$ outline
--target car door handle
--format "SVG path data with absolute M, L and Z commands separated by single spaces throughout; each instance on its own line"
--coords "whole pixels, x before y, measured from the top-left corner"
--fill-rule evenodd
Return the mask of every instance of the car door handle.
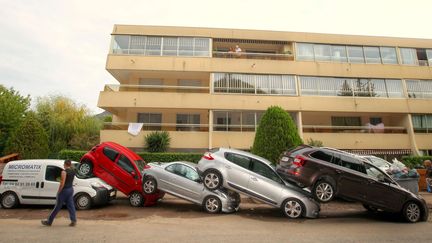
M 231 169 L 231 166 L 227 165 L 224 166 L 228 169 Z
M 44 182 L 41 182 L 41 188 L 44 188 Z
M 251 180 L 256 181 L 257 181 L 259 180 L 255 177 L 251 177 Z
M 343 172 L 340 170 L 336 170 L 335 169 L 336 173 L 341 174 Z
M 377 182 L 373 180 L 368 180 L 369 185 L 370 184 L 373 184 Z
M 36 182 L 36 188 L 39 188 L 39 182 Z

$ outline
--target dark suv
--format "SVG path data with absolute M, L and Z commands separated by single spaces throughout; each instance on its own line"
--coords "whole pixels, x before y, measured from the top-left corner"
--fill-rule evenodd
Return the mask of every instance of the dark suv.
M 400 212 L 409 222 L 416 222 L 420 220 L 427 220 L 428 216 L 428 209 L 425 201 L 420 196 L 416 195 L 401 187 L 385 173 L 359 156 L 346 152 L 330 148 L 321 148 L 302 145 L 294 149 L 285 152 L 281 155 L 279 163 L 277 167 L 277 172 L 285 179 L 293 182 L 302 187 L 310 187 L 314 198 L 323 203 L 329 202 L 336 196 L 361 202 L 370 211 L 382 210 L 392 212 Z

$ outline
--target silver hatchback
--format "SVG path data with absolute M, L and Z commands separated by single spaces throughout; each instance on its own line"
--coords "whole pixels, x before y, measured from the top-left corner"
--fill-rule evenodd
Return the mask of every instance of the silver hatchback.
M 202 206 L 209 213 L 227 212 L 228 213 L 237 211 L 239 208 L 240 200 L 240 196 L 237 192 L 222 189 L 211 191 L 205 188 L 196 170 L 196 164 L 190 162 L 176 161 L 178 162 L 162 163 L 150 163 L 143 171 L 143 191 L 147 194 L 152 194 L 159 190 L 189 201 Z
M 274 168 L 269 161 L 265 159 L 247 152 L 233 149 L 219 148 L 206 153 L 199 162 L 197 168 L 199 173 L 203 179 L 204 186 L 210 190 L 216 190 L 223 187 L 246 195 L 261 201 L 275 207 L 280 208 L 287 217 L 292 218 L 306 217 L 315 218 L 319 216 L 320 207 L 318 203 L 314 201 L 309 193 L 297 187 L 286 182 L 276 173 Z

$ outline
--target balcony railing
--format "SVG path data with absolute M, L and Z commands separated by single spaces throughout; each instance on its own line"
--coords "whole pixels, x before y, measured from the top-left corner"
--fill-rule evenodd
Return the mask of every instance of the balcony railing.
M 303 125 L 303 132 L 314 133 L 384 133 L 403 134 L 407 133 L 406 128 L 404 127 L 383 127 L 383 128 L 364 126 L 338 126 L 318 125 Z
M 210 88 L 209 87 L 201 86 L 181 86 L 159 85 L 125 85 L 107 84 L 109 85 L 105 85 L 104 91 L 113 92 L 168 92 L 191 93 L 209 93 Z
M 204 132 L 208 132 L 208 124 L 188 124 L 166 123 L 143 123 L 143 125 L 142 130 L 147 131 L 189 131 Z M 128 122 L 105 122 L 103 128 L 103 130 L 128 130 L 129 124 Z
M 291 54 L 268 53 L 242 52 L 229 52 L 213 51 L 213 57 L 222 58 L 236 58 L 253 59 L 257 59 L 276 60 L 294 60 L 294 56 Z

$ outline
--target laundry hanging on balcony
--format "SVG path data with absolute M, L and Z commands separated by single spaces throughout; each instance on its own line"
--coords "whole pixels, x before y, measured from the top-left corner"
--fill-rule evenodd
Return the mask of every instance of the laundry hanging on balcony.
M 132 135 L 137 136 L 140 132 L 143 126 L 143 123 L 129 123 L 128 129 L 128 133 Z

